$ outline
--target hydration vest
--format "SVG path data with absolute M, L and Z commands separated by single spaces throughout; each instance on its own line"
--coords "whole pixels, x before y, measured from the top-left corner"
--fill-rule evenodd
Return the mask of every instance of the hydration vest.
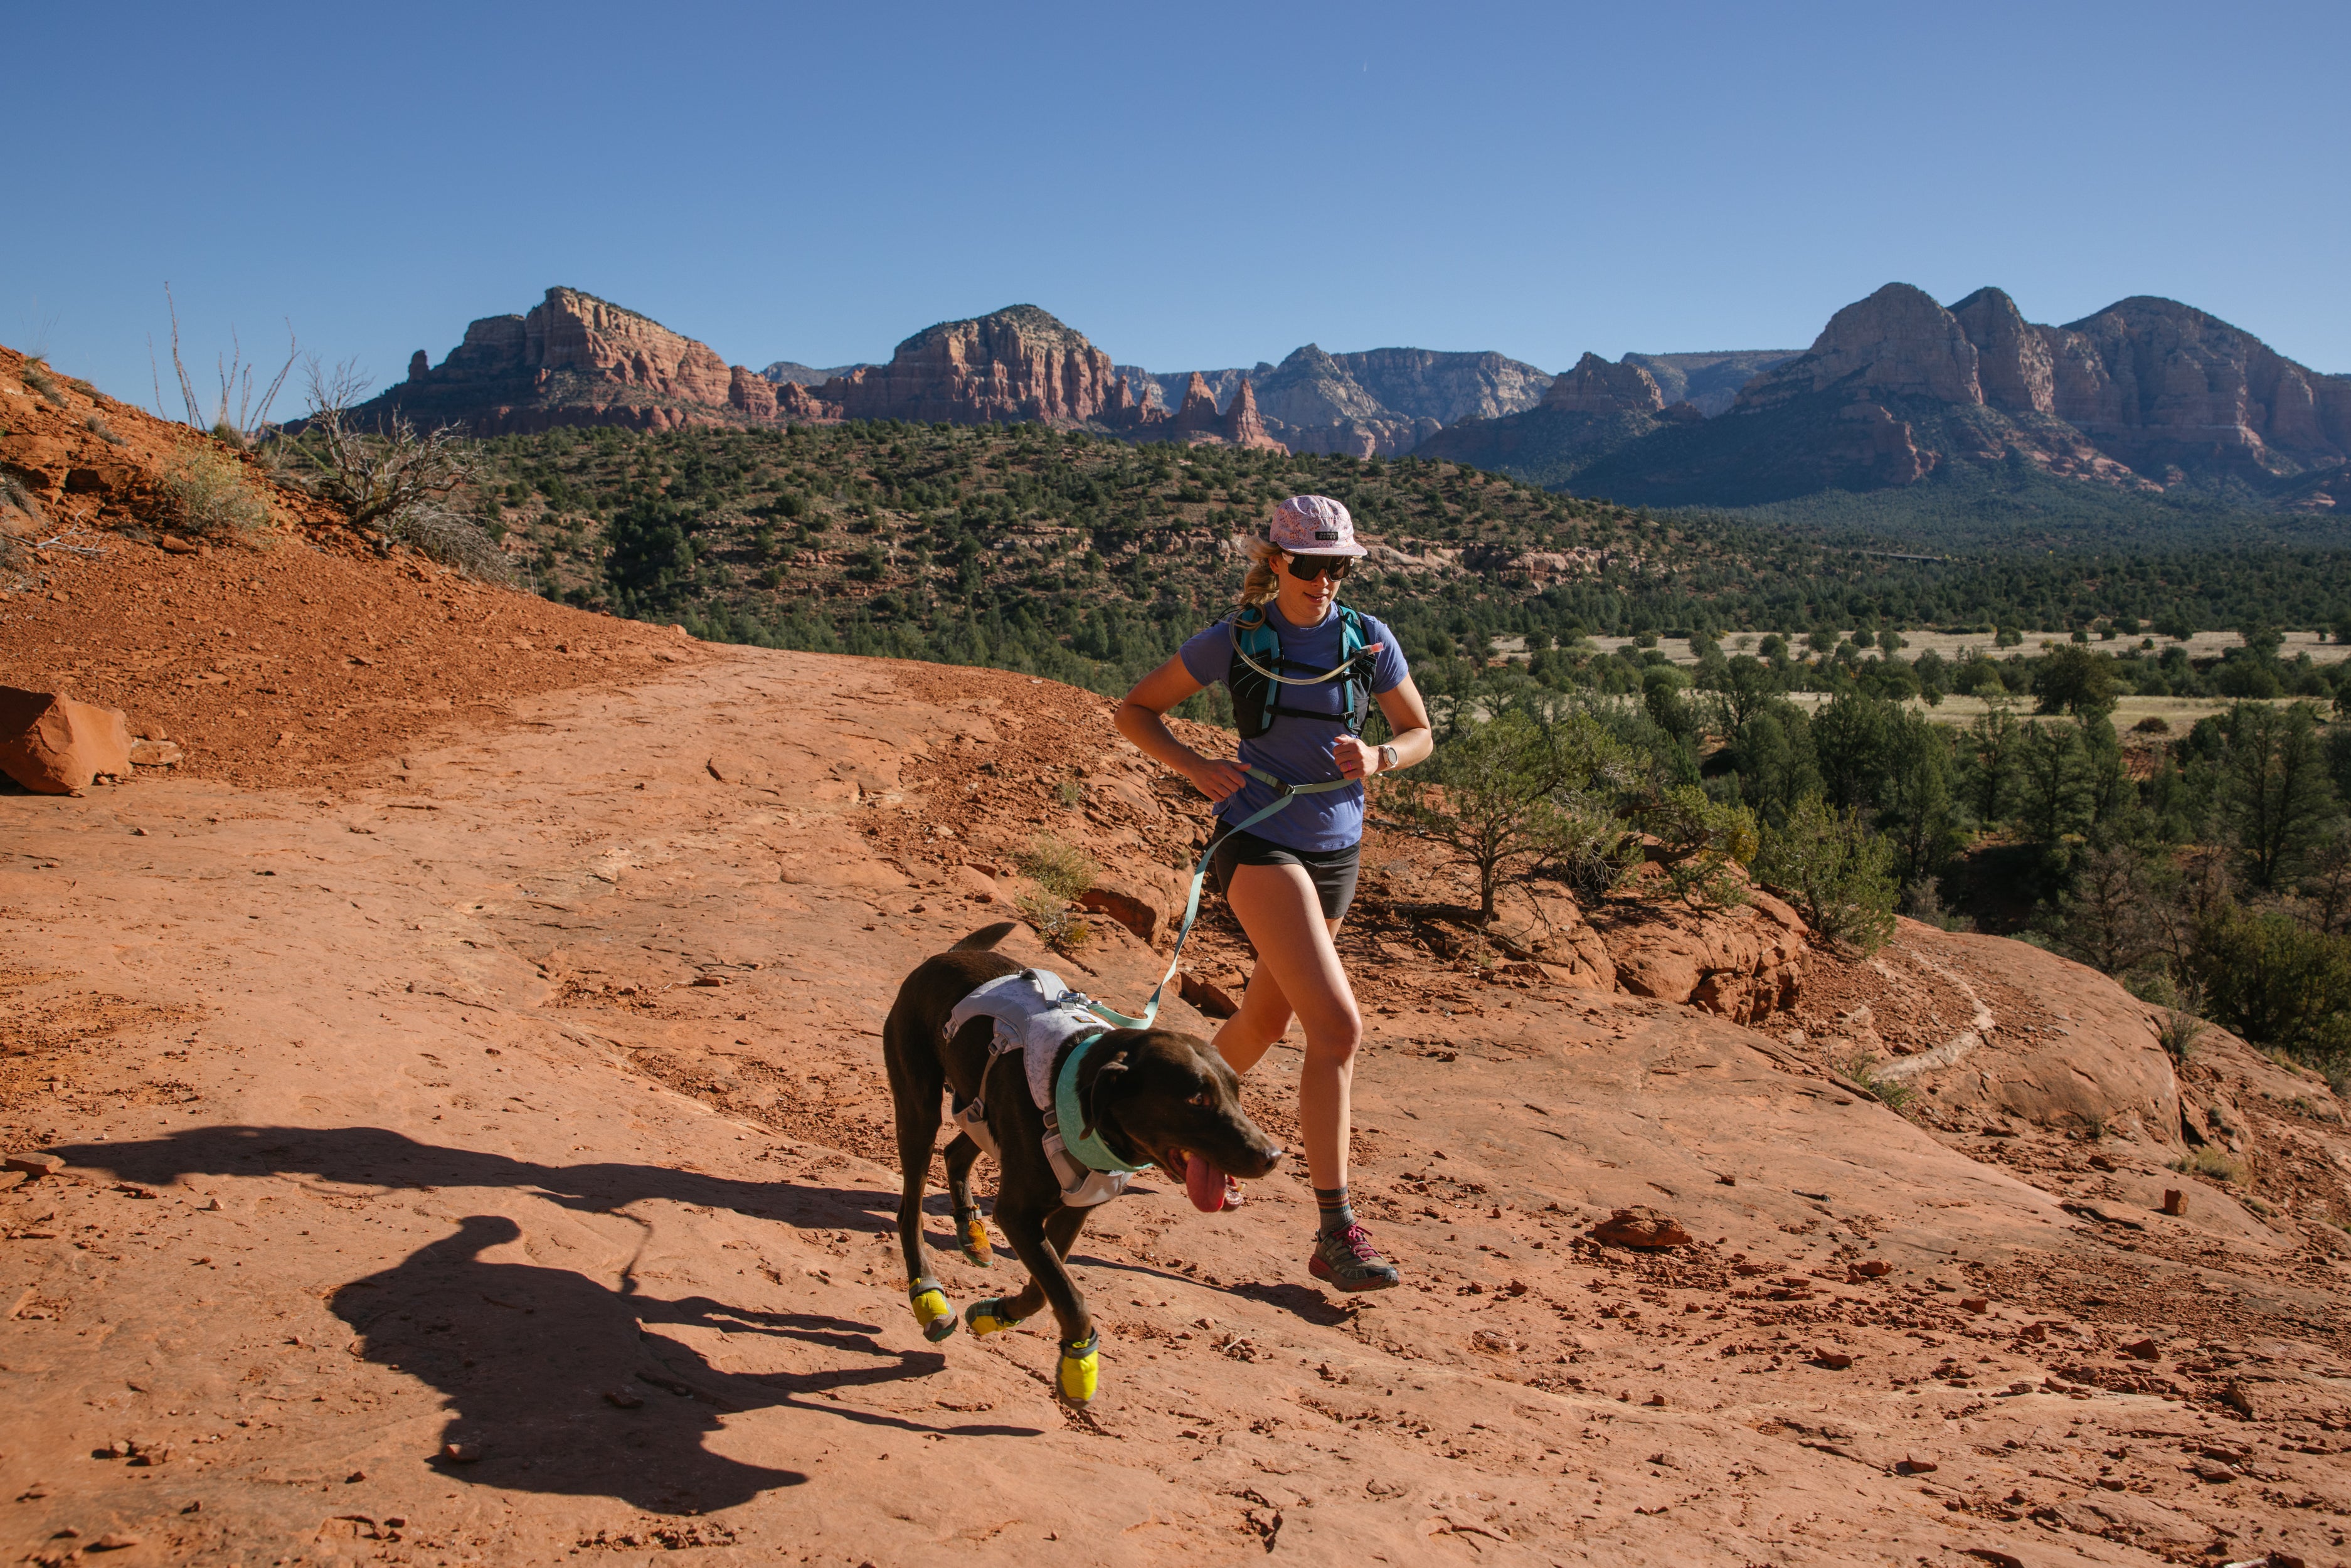
M 1227 621 L 1234 656 L 1227 676 L 1238 733 L 1245 739 L 1266 734 L 1278 716 L 1341 722 L 1348 734 L 1360 734 L 1368 713 L 1376 654 L 1366 652 L 1366 633 L 1360 615 L 1343 603 L 1337 608 L 1342 622 L 1342 661 L 1330 671 L 1318 671 L 1282 657 L 1280 635 L 1262 605 L 1238 612 Z M 1278 701 L 1282 685 L 1310 685 L 1331 679 L 1343 681 L 1343 712 L 1339 715 L 1285 706 Z

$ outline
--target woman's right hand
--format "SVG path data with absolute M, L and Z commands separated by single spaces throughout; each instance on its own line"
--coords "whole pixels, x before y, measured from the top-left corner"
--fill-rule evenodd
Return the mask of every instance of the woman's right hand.
M 1243 788 L 1248 783 L 1248 776 L 1237 763 L 1221 759 L 1199 757 L 1196 754 L 1194 763 L 1185 770 L 1186 778 L 1214 803 L 1219 803 Z

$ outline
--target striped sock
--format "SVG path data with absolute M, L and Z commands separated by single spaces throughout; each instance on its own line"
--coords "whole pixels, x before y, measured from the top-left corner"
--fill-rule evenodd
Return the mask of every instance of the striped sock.
M 1328 1235 L 1343 1231 L 1354 1224 L 1347 1186 L 1343 1185 L 1335 1189 L 1313 1189 L 1319 1210 L 1318 1233 Z

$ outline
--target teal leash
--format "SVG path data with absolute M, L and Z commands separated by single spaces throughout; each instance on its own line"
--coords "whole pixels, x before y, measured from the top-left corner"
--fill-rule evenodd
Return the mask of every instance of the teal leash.
M 1139 1017 L 1131 1017 L 1089 998 L 1087 1005 L 1091 1011 L 1116 1028 L 1149 1029 L 1161 1005 L 1165 988 L 1177 973 L 1181 953 L 1196 921 L 1209 863 L 1217 843 L 1217 835 L 1212 831 L 1208 845 L 1204 848 L 1192 877 L 1186 908 L 1168 968 Z M 1244 831 L 1285 809 L 1295 798 L 1359 785 L 1362 780 L 1344 779 L 1304 786 L 1290 786 L 1265 771 L 1243 765 L 1242 771 L 1280 791 L 1273 801 L 1229 828 L 1232 832 Z

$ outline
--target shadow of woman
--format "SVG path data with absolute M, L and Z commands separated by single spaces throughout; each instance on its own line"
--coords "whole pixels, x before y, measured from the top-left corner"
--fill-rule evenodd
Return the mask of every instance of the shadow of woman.
M 443 1463 L 450 1475 L 532 1492 L 613 1497 L 654 1512 L 703 1513 L 747 1501 L 765 1491 L 806 1481 L 803 1473 L 742 1463 L 707 1451 L 702 1439 L 721 1427 L 719 1388 L 737 1385 L 681 1343 L 641 1331 L 640 1315 L 659 1315 L 664 1304 L 622 1296 L 572 1270 L 484 1260 L 485 1250 L 519 1239 L 519 1227 L 503 1216 L 465 1218 L 455 1234 L 421 1249 L 392 1268 L 340 1287 L 329 1305 L 362 1337 L 364 1356 L 440 1389 L 452 1414 L 442 1434 L 465 1458 Z M 661 1338 L 658 1357 L 646 1341 Z

